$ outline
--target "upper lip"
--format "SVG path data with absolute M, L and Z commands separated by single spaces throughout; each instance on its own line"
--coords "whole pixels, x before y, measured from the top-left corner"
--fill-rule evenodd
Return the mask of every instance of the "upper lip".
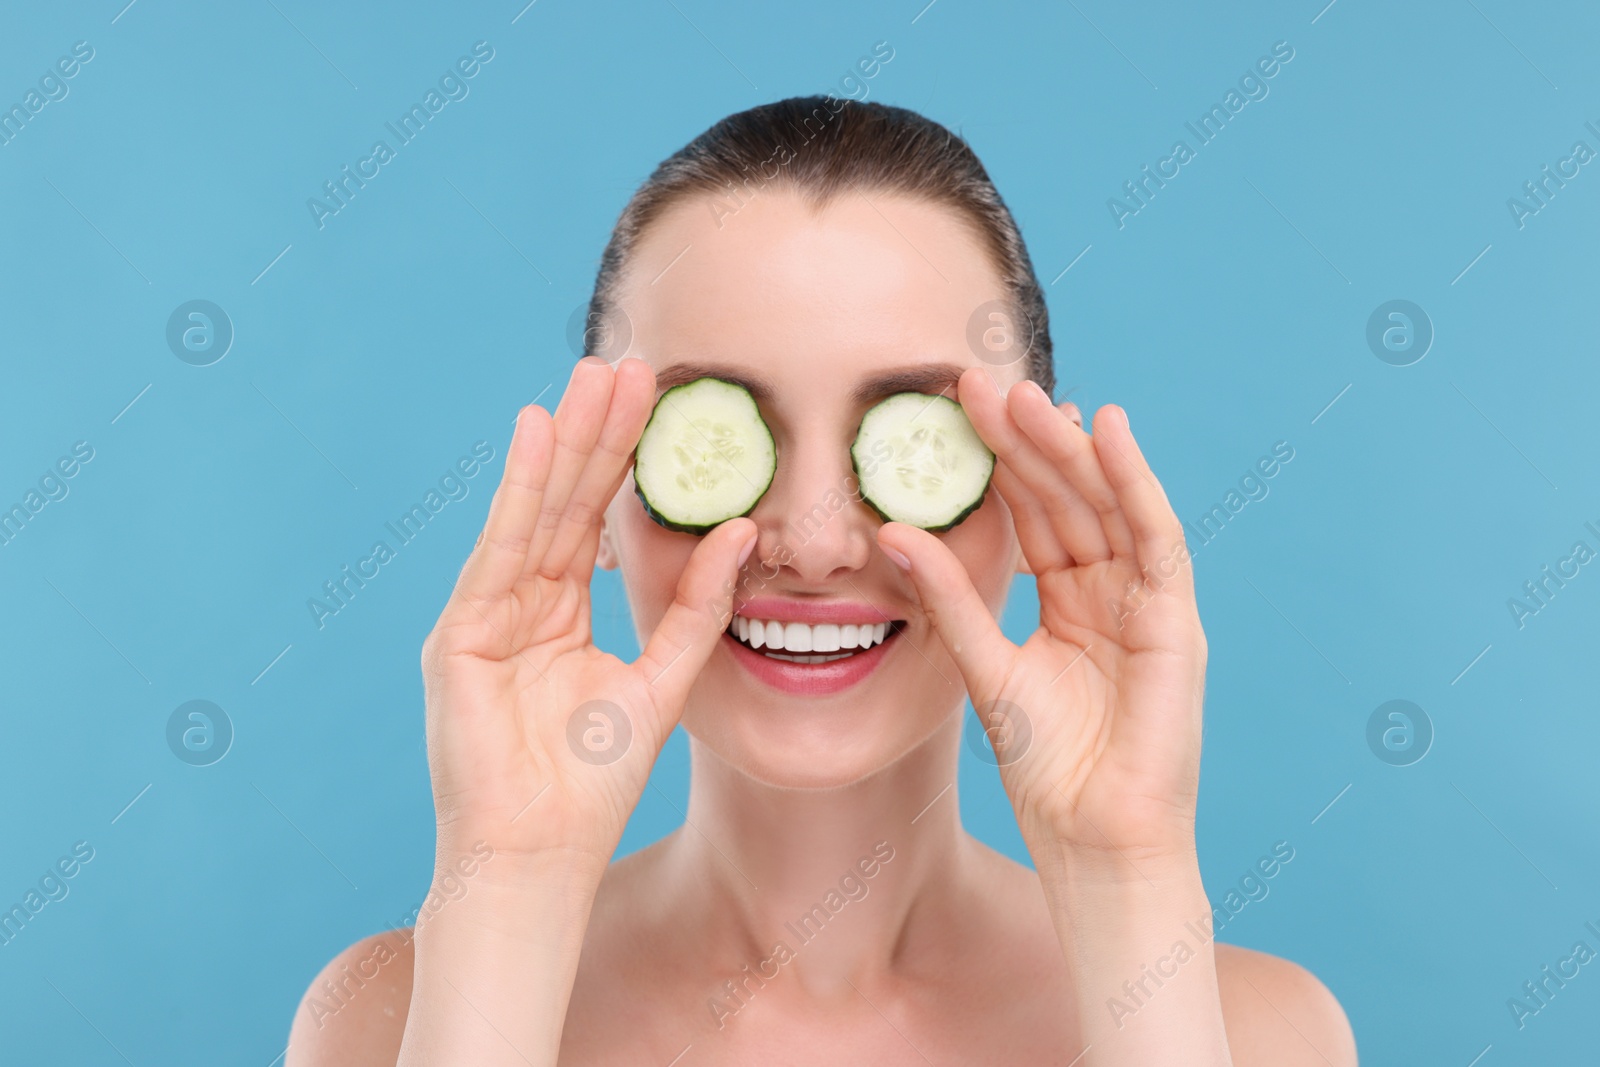
M 746 618 L 785 622 L 797 622 L 811 624 L 838 624 L 891 622 L 904 618 L 886 613 L 883 609 L 863 601 L 829 600 L 824 601 L 795 599 L 772 596 L 757 596 L 735 605 L 735 614 Z

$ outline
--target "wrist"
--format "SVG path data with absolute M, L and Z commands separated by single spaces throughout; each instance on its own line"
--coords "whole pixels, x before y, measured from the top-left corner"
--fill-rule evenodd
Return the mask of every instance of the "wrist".
M 1210 907 L 1194 850 L 1179 848 L 1134 854 L 1104 849 L 1060 848 L 1035 860 L 1052 913 L 1069 924 L 1079 947 L 1087 949 L 1097 944 L 1107 947 L 1119 942 L 1152 944 L 1172 935 L 1199 932 L 1209 941 L 1211 926 Z
M 419 935 L 428 927 L 450 928 L 453 935 L 473 936 L 473 931 L 486 930 L 493 936 L 520 939 L 522 933 L 542 931 L 543 921 L 551 915 L 587 915 L 608 863 L 591 853 L 562 850 L 542 850 L 536 853 L 511 853 L 480 841 L 466 849 L 440 847 L 436 852 L 432 881 L 417 914 L 416 926 Z
M 1096 842 L 1066 839 L 1058 835 L 1041 835 L 1028 840 L 1028 846 L 1042 877 L 1053 871 L 1075 886 L 1116 888 L 1122 886 L 1147 889 L 1152 885 L 1199 884 L 1198 854 L 1192 834 L 1175 833 L 1160 840 L 1154 840 L 1138 845 L 1114 845 L 1102 839 Z
M 1158 864 L 1147 859 L 1135 868 L 1126 865 L 1114 870 L 1092 870 L 1082 866 L 1068 869 L 1045 890 L 1063 911 L 1078 920 L 1078 924 L 1089 923 L 1109 936 L 1155 929 L 1173 929 L 1191 921 L 1210 929 L 1210 906 L 1197 864 L 1174 861 Z
M 1177 873 L 1198 866 L 1195 836 L 1195 813 L 1193 792 L 1181 791 L 1161 799 L 1118 798 L 1113 807 L 1079 798 L 1073 801 L 1058 788 L 1029 788 L 1028 793 L 1038 798 L 1017 808 L 1018 824 L 1030 852 L 1041 866 L 1062 864 L 1073 870 L 1114 880 L 1120 878 L 1144 881 L 1135 868 Z
M 591 847 L 545 844 L 532 848 L 512 848 L 488 835 L 467 836 L 441 833 L 437 840 L 433 873 L 434 884 L 439 885 L 453 876 L 479 884 L 494 884 L 511 887 L 551 880 L 592 878 L 596 883 L 609 865 L 611 851 L 600 846 Z

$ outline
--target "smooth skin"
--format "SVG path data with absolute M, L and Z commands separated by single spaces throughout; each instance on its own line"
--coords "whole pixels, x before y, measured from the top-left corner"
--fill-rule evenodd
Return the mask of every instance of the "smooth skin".
M 1055 404 L 1015 366 L 989 366 L 965 346 L 966 316 L 1001 293 L 999 279 L 966 225 L 942 206 L 860 189 L 818 209 L 770 188 L 729 219 L 686 200 L 652 223 L 621 288 L 638 358 L 580 361 L 555 412 L 523 409 L 484 531 L 423 651 L 429 754 L 438 821 L 434 904 L 414 931 L 393 931 L 352 944 L 314 980 L 295 1018 L 286 1066 L 390 1064 L 1075 1063 L 1086 1067 L 1355 1065 L 1355 1044 L 1340 1004 L 1310 972 L 1279 958 L 1212 942 L 1194 840 L 1206 651 L 1182 529 L 1118 406 L 1101 407 L 1088 433 L 1072 403 Z M 686 365 L 759 380 L 781 459 L 776 479 L 753 512 L 698 537 L 663 530 L 644 515 L 628 484 L 631 453 L 659 390 Z M 999 461 L 988 498 L 963 524 L 938 535 L 879 519 L 849 491 L 849 438 L 875 396 L 909 387 L 956 396 Z M 765 687 L 740 666 L 722 634 L 729 613 L 750 595 L 858 602 L 906 623 L 872 676 L 841 694 L 805 697 Z M 998 855 L 961 828 L 954 786 L 966 696 L 978 709 L 1010 709 L 994 721 L 1002 778 L 1036 871 Z M 610 861 L 667 735 L 681 722 L 690 737 L 692 777 L 684 827 L 621 861 Z M 630 664 L 593 646 L 590 581 L 595 566 L 619 568 L 643 652 Z M 568 720 L 592 700 L 620 708 L 633 739 L 614 763 L 579 760 L 568 740 Z M 1019 647 L 996 624 L 1016 573 L 1036 576 L 1040 627 Z M 792 923 L 841 886 L 822 933 L 798 939 Z M 1024 716 L 1032 739 L 1007 751 Z

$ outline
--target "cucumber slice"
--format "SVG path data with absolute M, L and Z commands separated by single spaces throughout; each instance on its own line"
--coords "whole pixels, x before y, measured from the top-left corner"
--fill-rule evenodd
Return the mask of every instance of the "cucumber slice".
M 723 521 L 748 514 L 770 485 L 778 465 L 775 442 L 752 396 L 743 386 L 708 376 L 668 389 L 659 399 L 637 445 L 634 468 L 635 491 L 651 519 L 670 530 L 703 535 Z
M 959 403 L 941 395 L 909 392 L 890 395 L 865 413 L 850 452 L 863 498 L 881 517 L 938 532 L 955 527 L 982 504 L 993 470 L 995 457 L 977 434 Z

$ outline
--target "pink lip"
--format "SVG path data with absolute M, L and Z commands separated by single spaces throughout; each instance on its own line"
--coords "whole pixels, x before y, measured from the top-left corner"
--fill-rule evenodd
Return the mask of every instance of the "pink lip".
M 726 632 L 722 638 L 734 659 L 760 681 L 776 689 L 793 694 L 818 696 L 840 692 L 862 682 L 882 663 L 889 650 L 897 644 L 898 636 L 892 634 L 884 642 L 840 660 L 817 664 L 792 663 L 773 659 L 745 645 Z M 813 621 L 807 618 L 788 616 L 752 614 L 759 618 L 780 618 L 784 621 Z M 850 617 L 858 620 L 864 617 L 858 614 Z M 819 618 L 814 621 L 827 622 L 831 619 Z
M 758 596 L 734 605 L 737 614 L 748 618 L 786 622 L 800 622 L 814 625 L 830 623 L 841 624 L 894 621 L 896 617 L 885 613 L 882 609 L 864 602 L 834 601 L 813 601 L 771 596 Z

